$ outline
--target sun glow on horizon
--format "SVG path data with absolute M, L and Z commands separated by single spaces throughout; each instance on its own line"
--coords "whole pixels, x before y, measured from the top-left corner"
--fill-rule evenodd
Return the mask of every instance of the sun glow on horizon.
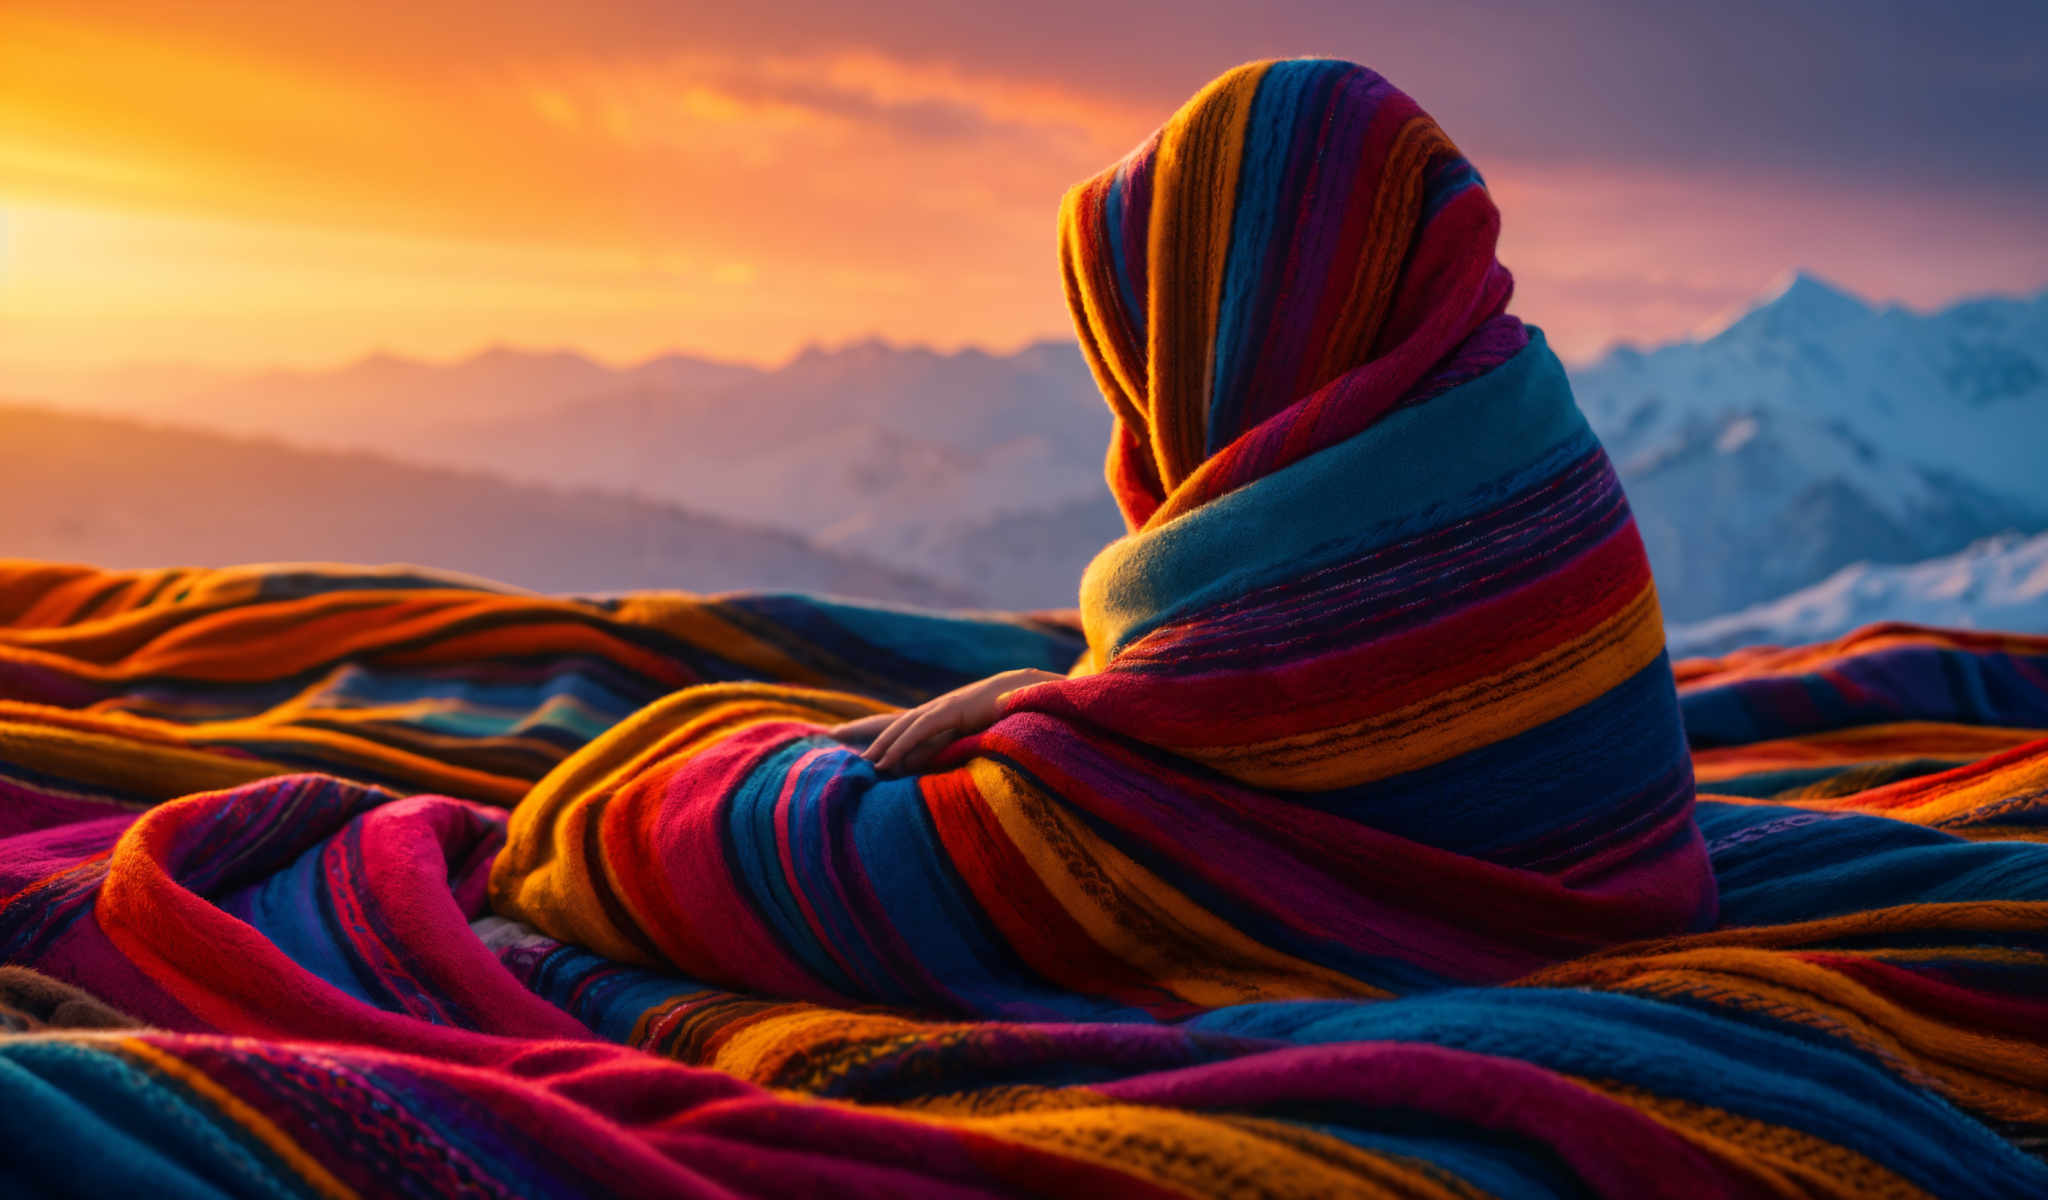
M 798 39 L 766 51 L 716 37 L 644 47 L 616 37 L 606 50 L 551 41 L 530 13 L 505 13 L 506 27 L 376 38 L 369 17 L 321 4 L 182 24 L 146 4 L 88 19 L 57 0 L 20 0 L 0 16 L 0 210 L 8 214 L 0 277 L 0 366 L 84 367 L 144 359 L 236 368 L 332 366 L 380 350 L 431 360 L 455 360 L 496 345 L 564 347 L 616 364 L 674 351 L 772 365 L 808 346 L 874 337 L 938 347 L 1010 348 L 1071 334 L 1052 249 L 1059 194 L 1136 144 L 1181 98 L 1167 91 L 1117 91 L 1061 73 L 977 66 L 975 44 L 909 55 L 853 40 Z M 1830 178 L 1776 169 L 1554 160 L 1480 127 L 1465 138 L 1506 213 L 1502 257 L 1519 280 L 1515 310 L 1545 326 L 1565 356 L 1582 359 L 1613 343 L 1676 338 L 1756 294 L 1787 267 L 1810 266 L 1875 299 L 1930 305 L 1977 291 L 2034 289 L 2048 278 L 2048 253 L 2030 212 L 1987 208 L 1958 181 L 1931 180 L 1917 192 L 1856 193 Z M 1231 64 L 1190 65 L 1191 81 Z

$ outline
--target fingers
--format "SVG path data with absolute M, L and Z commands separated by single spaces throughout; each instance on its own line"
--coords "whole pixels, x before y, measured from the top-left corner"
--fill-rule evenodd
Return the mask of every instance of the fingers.
M 877 762 L 903 735 L 912 723 L 922 712 L 927 705 L 891 714 L 889 722 L 880 733 L 876 735 L 862 752 L 863 756 L 871 762 Z
M 1002 698 L 1031 685 L 1065 678 L 1043 670 L 1022 669 L 1003 673 L 957 689 L 917 707 L 894 714 L 880 714 L 836 726 L 827 733 L 842 740 L 853 741 L 872 735 L 862 756 L 885 771 L 918 770 L 953 741 L 985 729 L 999 717 Z
M 824 731 L 827 736 L 843 742 L 854 743 L 865 743 L 870 742 L 900 716 L 895 712 L 884 712 L 860 718 L 830 727 Z
M 949 696 L 904 714 L 870 745 L 865 755 L 881 769 L 891 771 L 903 769 L 907 757 L 925 742 L 941 734 L 957 729 L 960 721 L 959 707 Z
M 944 730 L 938 734 L 915 745 L 903 755 L 900 769 L 905 772 L 920 772 L 937 756 L 960 739 L 967 736 L 973 730 L 957 727 Z
M 1002 678 L 1006 685 L 994 698 L 991 712 L 998 711 L 1013 696 L 1027 689 L 1051 682 L 1065 682 L 1067 677 L 1043 670 L 1027 669 L 1009 673 Z

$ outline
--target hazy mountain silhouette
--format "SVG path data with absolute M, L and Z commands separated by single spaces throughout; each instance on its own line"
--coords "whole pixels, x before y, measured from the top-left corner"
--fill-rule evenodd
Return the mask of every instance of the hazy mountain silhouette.
M 1099 467 L 1110 421 L 1089 372 L 1072 342 L 1049 340 L 1003 356 L 975 349 L 946 353 L 870 340 L 833 348 L 812 346 L 773 371 L 677 355 L 616 369 L 574 354 L 496 350 L 447 366 L 377 355 L 333 371 L 276 371 L 237 376 L 132 367 L 39 382 L 49 402 L 196 429 L 260 435 L 309 449 L 366 449 L 403 462 L 478 471 L 520 482 L 603 491 L 794 532 L 814 543 L 949 581 L 958 591 L 1020 606 L 1070 603 L 1079 568 L 1102 542 L 1054 511 L 1083 501 L 1106 505 Z M 1034 550 L 1003 567 L 1000 586 L 952 550 L 980 521 L 1029 520 L 1038 512 L 1055 516 L 1054 526 L 1025 535 Z
M 1081 566 L 1122 527 L 1100 477 L 1110 418 L 1076 346 L 1059 338 L 1006 354 L 940 351 L 873 340 L 811 349 L 770 370 L 677 355 L 616 369 L 573 354 L 496 350 L 447 367 L 376 356 L 335 372 L 273 372 L 243 377 L 129 368 L 53 385 L 53 399 L 196 427 L 258 433 L 305 446 L 363 448 L 410 462 L 481 471 L 515 481 L 601 490 L 794 532 L 812 542 L 939 579 L 994 604 L 1027 607 L 1071 603 Z M 1874 305 L 1800 272 L 1707 335 L 1646 350 L 1624 348 L 1571 372 L 1581 403 L 1617 464 L 1643 530 L 1668 614 L 1680 622 L 1702 619 L 1795 590 L 1855 561 L 1906 562 L 1952 552 L 1989 533 L 2048 525 L 2048 479 L 2038 452 L 2048 441 L 2048 297 L 1975 299 L 1930 314 Z
M 795 535 L 620 497 L 523 485 L 470 473 L 405 465 L 362 453 L 306 451 L 258 440 L 144 426 L 118 419 L 0 405 L 0 556 L 88 562 L 115 567 L 279 561 L 403 562 L 462 571 L 542 591 L 589 593 L 651 587 L 708 592 L 746 588 L 797 589 L 938 606 L 971 605 L 979 596 L 969 591 L 808 543 Z
M 2012 533 L 1985 539 L 1955 554 L 1907 565 L 1853 564 L 1817 583 L 1772 601 L 1690 625 L 1672 626 L 1669 641 L 1674 654 L 1719 654 L 1743 646 L 1761 644 L 1795 645 L 1828 639 L 1868 623 L 1887 621 L 2024 631 L 2048 629 L 2048 532 L 2026 537 Z

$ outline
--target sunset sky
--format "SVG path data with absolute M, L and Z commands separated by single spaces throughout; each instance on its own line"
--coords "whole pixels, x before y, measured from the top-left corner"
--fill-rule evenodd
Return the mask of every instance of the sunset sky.
M 2032 0 L 1879 3 L 1874 0 L 1743 0 L 1696 6 L 1609 3 L 1105 0 L 694 3 L 689 0 L 305 0 L 301 3 L 7 0 L 0 4 L 0 363 L 62 366 L 169 360 L 218 366 L 327 365 L 382 350 L 447 360 L 497 344 L 571 348 L 617 363 L 672 350 L 763 362 L 858 337 L 1000 349 L 1069 332 L 1053 254 L 1054 211 L 1064 187 L 1120 156 L 1212 75 L 1249 58 L 1317 53 L 1365 61 L 1418 98 L 1485 173 L 1506 217 L 1502 257 L 1519 279 L 1515 311 L 1545 326 L 1567 356 L 1686 334 L 1800 264 L 1867 295 L 1923 307 L 1981 291 L 2026 292 L 2048 285 L 2048 5 Z

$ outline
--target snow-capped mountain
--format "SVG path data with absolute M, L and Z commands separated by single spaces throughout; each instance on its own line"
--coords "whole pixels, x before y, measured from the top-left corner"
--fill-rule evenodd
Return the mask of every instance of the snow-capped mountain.
M 44 390 L 66 408 L 144 417 L 154 423 L 264 437 L 315 450 L 367 450 L 414 465 L 481 471 L 517 482 L 604 492 L 795 532 L 813 543 L 941 579 L 989 602 L 1027 607 L 1071 603 L 1079 569 L 1103 542 L 1064 519 L 1064 507 L 1087 498 L 1107 504 L 1100 467 L 1111 419 L 1074 344 L 1048 340 L 1002 356 L 971 348 L 952 353 L 870 340 L 835 348 L 812 347 L 773 371 L 676 355 L 619 370 L 573 354 L 494 350 L 456 364 L 438 365 L 379 355 L 331 372 L 277 371 L 237 377 L 126 368 Z M 1023 538 L 1048 565 L 1036 570 L 1003 560 L 991 574 L 989 549 L 967 544 L 985 522 L 1029 521 L 1043 513 L 1052 525 Z M 1052 580 L 1019 589 L 1017 580 Z
M 649 587 L 698 591 L 789 588 L 945 607 L 975 604 L 979 595 L 886 564 L 818 546 L 792 533 L 735 522 L 664 504 L 521 484 L 485 475 L 402 464 L 361 452 L 299 449 L 268 441 L 151 427 L 123 419 L 0 404 L 0 555 L 126 567 L 276 561 L 405 562 L 444 568 L 543 591 L 590 593 Z
M 226 378 L 201 372 L 120 370 L 49 395 L 69 405 L 322 448 L 366 449 L 417 464 L 488 472 L 508 479 L 624 495 L 780 529 L 945 581 L 994 605 L 1034 607 L 1071 603 L 1080 567 L 1122 527 L 1100 477 L 1110 418 L 1076 346 L 1057 338 L 1006 355 L 865 342 L 808 350 L 773 370 L 676 355 L 617 369 L 575 355 L 494 351 L 448 366 L 378 356 L 339 370 Z M 1618 466 L 1649 549 L 1668 618 L 1682 625 L 1804 588 L 1852 562 L 1907 563 L 1953 552 L 1990 533 L 2048 528 L 2048 291 L 2029 299 L 1977 298 L 1931 314 L 1869 304 L 1808 274 L 1799 274 L 1703 336 L 1646 350 L 1622 349 L 1570 372 L 1581 403 Z
M 1029 599 L 993 589 L 966 563 L 932 555 L 950 529 L 1025 513 L 1051 512 L 1068 502 L 1103 490 L 1099 465 L 1111 421 L 1076 347 L 1045 342 L 1003 357 L 972 349 L 950 354 L 869 340 L 834 350 L 811 349 L 773 372 L 721 388 L 683 390 L 642 387 L 600 394 L 550 411 L 448 425 L 421 439 L 411 453 L 531 481 L 623 491 L 737 519 L 785 527 L 827 545 L 934 573 L 982 592 L 994 602 L 1030 605 Z
M 172 365 L 127 365 L 71 372 L 32 371 L 0 365 L 0 395 L 62 409 L 142 419 L 152 422 L 272 438 L 311 448 L 384 450 L 415 445 L 436 432 L 465 423 L 532 418 L 593 394 L 649 389 L 672 395 L 695 394 L 731 386 L 763 374 L 753 366 L 671 353 L 621 370 L 568 351 L 540 352 L 497 347 L 453 363 L 432 363 L 379 352 L 333 370 L 281 369 L 242 373 Z
M 2022 632 L 2048 632 L 2048 532 L 2029 538 L 2010 534 L 1983 540 L 1956 554 L 1905 566 L 1860 563 L 1841 569 L 1822 582 L 1769 602 L 1695 624 L 1673 626 L 1667 631 L 1673 655 L 1707 655 L 1751 644 L 1791 645 L 1824 640 L 1866 624 L 1890 620 L 1958 627 L 1976 627 Z
M 1909 563 L 1952 552 L 2001 530 L 2048 528 L 2048 291 L 2029 299 L 1977 298 L 1928 314 L 1865 302 L 1809 274 L 1797 273 L 1715 330 L 1648 351 L 1622 349 L 1570 373 L 1580 402 L 1617 465 L 1651 556 L 1667 617 L 1677 623 L 1700 620 L 1792 591 L 1856 562 Z M 1073 594 L 1066 567 L 1084 565 L 1106 530 L 1115 530 L 1114 507 L 1105 498 L 955 527 L 905 560 L 949 579 L 997 579 L 1038 604 Z M 991 564 L 991 546 L 1016 547 L 1021 568 L 1003 572 Z
M 1980 298 L 1932 314 L 1874 307 L 1808 274 L 1800 274 L 1711 335 L 1643 352 L 1625 348 L 1571 374 L 1580 402 L 1618 467 L 1650 551 L 1668 617 L 1679 622 L 1698 620 L 1790 591 L 1854 561 L 1909 562 L 1948 552 L 1992 532 L 2048 526 L 2048 292 L 2027 300 Z

